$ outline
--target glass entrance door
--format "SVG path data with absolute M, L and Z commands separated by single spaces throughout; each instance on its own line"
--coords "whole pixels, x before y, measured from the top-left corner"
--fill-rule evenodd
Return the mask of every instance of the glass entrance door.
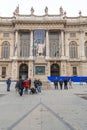
M 28 65 L 24 64 L 21 64 L 19 70 L 19 78 L 22 77 L 20 78 L 24 79 L 28 78 Z

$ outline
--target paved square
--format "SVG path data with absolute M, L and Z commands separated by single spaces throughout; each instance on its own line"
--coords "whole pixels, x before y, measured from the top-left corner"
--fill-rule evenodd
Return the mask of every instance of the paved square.
M 87 99 L 87 85 L 73 85 L 73 87 L 72 89 L 64 90 L 54 90 L 53 87 L 49 90 L 42 90 L 42 92 L 41 94 L 29 95 L 31 94 L 25 95 L 24 94 L 21 98 L 17 92 L 15 92 L 15 86 L 13 82 L 11 86 L 11 91 L 9 92 L 6 91 L 6 84 L 4 83 L 0 83 L 0 130 L 24 130 L 87 130 Z

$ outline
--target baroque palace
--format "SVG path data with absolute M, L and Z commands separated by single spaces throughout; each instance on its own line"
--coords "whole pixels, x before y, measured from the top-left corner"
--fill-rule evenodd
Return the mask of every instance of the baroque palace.
M 16 80 L 20 78 L 18 77 L 22 77 L 23 79 L 28 78 L 32 78 L 30 79 L 37 78 L 42 80 L 46 80 L 48 76 L 86 76 L 87 74 L 87 16 L 82 16 L 81 10 L 79 13 L 77 17 L 67 17 L 66 13 L 61 6 L 59 9 L 59 14 L 57 15 L 52 15 L 48 14 L 48 7 L 46 7 L 44 11 L 45 13 L 44 15 L 40 16 L 34 14 L 34 10 L 32 6 L 31 11 L 29 15 L 24 15 L 19 13 L 19 5 L 15 10 L 12 17 L 0 17 L 0 80 L 6 80 L 10 76 L 12 80 Z

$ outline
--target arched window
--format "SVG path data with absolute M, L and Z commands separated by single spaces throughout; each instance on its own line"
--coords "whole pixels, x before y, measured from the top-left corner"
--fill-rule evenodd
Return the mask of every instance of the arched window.
M 10 45 L 8 41 L 6 41 L 2 43 L 2 58 L 4 58 L 8 59 L 10 54 Z
M 87 40 L 85 43 L 85 55 L 87 58 Z
M 78 56 L 77 47 L 77 43 L 75 41 L 71 41 L 73 42 L 70 42 L 69 47 L 69 54 L 70 58 L 77 58 Z

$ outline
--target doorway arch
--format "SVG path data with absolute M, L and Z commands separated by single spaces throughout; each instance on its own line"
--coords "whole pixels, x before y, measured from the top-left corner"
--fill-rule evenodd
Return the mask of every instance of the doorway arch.
M 21 64 L 19 68 L 19 78 L 26 79 L 24 78 L 28 78 L 28 65 L 26 64 Z
M 52 64 L 51 67 L 51 76 L 60 76 L 60 68 L 58 64 Z

